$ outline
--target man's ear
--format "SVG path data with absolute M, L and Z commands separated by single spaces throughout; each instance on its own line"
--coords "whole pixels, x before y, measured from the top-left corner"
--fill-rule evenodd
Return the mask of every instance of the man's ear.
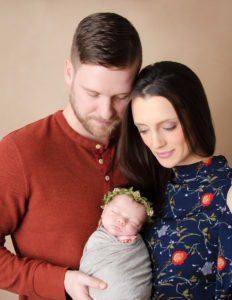
M 65 63 L 64 76 L 65 81 L 70 88 L 71 85 L 73 80 L 74 74 L 74 68 L 72 63 L 70 59 L 66 59 Z
M 227 204 L 230 209 L 231 213 L 232 211 L 232 186 L 231 186 L 227 194 Z

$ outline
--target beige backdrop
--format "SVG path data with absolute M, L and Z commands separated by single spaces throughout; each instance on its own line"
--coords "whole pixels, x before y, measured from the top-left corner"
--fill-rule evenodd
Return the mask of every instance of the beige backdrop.
M 232 108 L 231 94 L 232 66 L 232 20 L 231 16 L 232 6 L 232 0 L 113 0 L 0 0 L 0 32 L 1 40 L 0 71 L 1 95 L 0 126 L 0 138 L 15 129 L 63 108 L 67 101 L 67 91 L 63 78 L 64 59 L 69 56 L 71 40 L 74 30 L 78 22 L 88 14 L 101 11 L 109 11 L 121 14 L 129 19 L 135 26 L 140 34 L 143 46 L 144 65 L 161 60 L 175 60 L 187 64 L 198 74 L 204 85 L 209 99 L 215 126 L 217 138 L 217 152 L 225 155 L 232 165 L 232 141 L 230 137 L 231 127 L 230 123 Z M 0 300 L 11 300 L 18 298 L 14 295 L 0 290 Z M 12 249 L 9 239 L 6 246 Z

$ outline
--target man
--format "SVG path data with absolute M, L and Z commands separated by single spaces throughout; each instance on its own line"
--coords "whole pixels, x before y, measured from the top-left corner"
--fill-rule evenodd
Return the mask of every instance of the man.
M 137 32 L 127 19 L 112 13 L 97 13 L 87 17 L 80 22 L 74 35 L 71 53 L 71 60 L 67 59 L 65 65 L 65 80 L 70 88 L 69 103 L 65 109 L 34 123 L 28 125 L 6 136 L 0 144 L 0 288 L 22 295 L 20 300 L 49 299 L 65 299 L 69 297 L 84 300 L 91 299 L 88 295 L 88 286 L 105 289 L 106 285 L 100 280 L 79 272 L 78 267 L 84 244 L 95 229 L 101 212 L 100 208 L 102 196 L 111 189 L 124 183 L 124 179 L 120 172 L 117 161 L 116 150 L 119 123 L 128 101 L 128 97 L 135 77 L 141 66 L 142 54 L 140 40 Z M 4 248 L 5 236 L 11 234 L 17 255 L 12 254 Z

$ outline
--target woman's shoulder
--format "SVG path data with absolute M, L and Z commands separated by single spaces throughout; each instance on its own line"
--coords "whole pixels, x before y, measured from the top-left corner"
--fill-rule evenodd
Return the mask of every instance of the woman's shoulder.
M 206 162 L 203 162 L 204 166 L 209 167 L 210 170 L 217 170 L 229 172 L 231 171 L 231 169 L 225 156 L 221 155 L 217 155 L 215 156 L 214 156 Z
M 228 188 L 232 185 L 232 170 L 229 165 L 227 160 L 224 156 L 220 155 L 216 156 L 213 156 L 211 160 L 206 164 L 202 163 L 205 164 L 202 167 L 201 173 L 207 175 L 208 181 L 209 183 L 218 186 L 224 185 L 228 192 Z

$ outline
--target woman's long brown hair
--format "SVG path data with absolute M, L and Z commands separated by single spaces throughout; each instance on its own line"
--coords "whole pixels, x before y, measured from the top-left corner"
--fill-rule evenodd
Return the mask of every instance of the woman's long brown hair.
M 165 61 L 150 65 L 143 69 L 139 75 L 136 81 L 130 97 L 131 100 L 137 97 L 142 97 L 145 99 L 155 95 L 164 97 L 170 101 L 176 112 L 181 123 L 184 135 L 191 151 L 203 157 L 207 157 L 213 155 L 215 147 L 215 134 L 207 99 L 202 85 L 199 79 L 191 69 L 184 65 L 179 63 L 169 61 Z M 125 112 L 122 122 L 120 143 L 119 144 L 119 160 L 122 171 L 129 181 L 130 184 L 141 190 L 141 192 L 153 202 L 156 209 L 157 215 L 160 211 L 164 201 L 164 195 L 168 181 L 172 170 L 162 167 L 150 150 L 143 142 L 137 129 L 134 124 L 130 102 Z

